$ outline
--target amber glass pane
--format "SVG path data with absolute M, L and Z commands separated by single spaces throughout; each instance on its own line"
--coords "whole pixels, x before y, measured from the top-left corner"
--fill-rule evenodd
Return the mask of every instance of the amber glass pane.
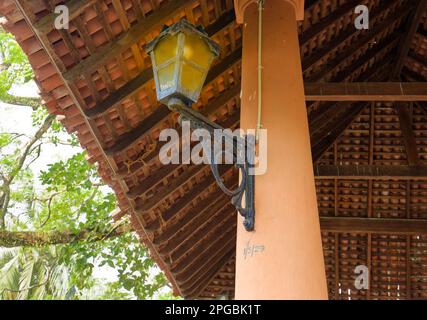
M 192 96 L 194 96 L 194 94 L 198 93 L 198 89 L 200 88 L 203 83 L 204 79 L 204 75 L 205 74 L 200 71 L 185 63 L 182 64 L 181 75 L 181 85 L 183 90 L 188 94 Z
M 155 60 L 158 67 L 167 61 L 175 57 L 176 57 L 178 45 L 177 46 L 178 35 L 173 35 L 175 36 L 169 36 L 165 37 L 158 43 L 154 49 L 154 52 Z
M 175 84 L 174 82 L 175 68 L 176 63 L 172 63 L 158 70 L 158 79 L 161 92 L 162 91 L 172 88 Z
M 206 70 L 210 65 L 213 54 L 210 49 L 206 42 L 196 35 L 190 34 L 191 35 L 186 35 L 183 56 L 185 60 L 190 61 L 200 66 Z

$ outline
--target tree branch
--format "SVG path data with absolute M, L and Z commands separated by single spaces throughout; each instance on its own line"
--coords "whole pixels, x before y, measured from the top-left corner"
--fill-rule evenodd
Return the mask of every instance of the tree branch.
M 17 164 L 10 174 L 8 178 L 8 183 L 11 184 L 13 180 L 22 168 L 28 155 L 30 154 L 30 151 L 35 143 L 42 138 L 43 135 L 48 131 L 56 117 L 56 116 L 51 114 L 47 116 L 42 125 L 35 134 L 28 142 L 24 148 L 23 152 L 22 153 L 17 160 Z
M 48 115 L 41 126 L 34 135 L 27 143 L 24 147 L 22 152 L 16 161 L 16 165 L 7 176 L 5 174 L 3 178 L 4 182 L 2 186 L 2 193 L 0 197 L 0 229 L 5 229 L 5 216 L 6 216 L 10 199 L 10 187 L 17 174 L 22 170 L 23 166 L 35 143 L 42 138 L 43 135 L 48 131 L 52 124 L 55 119 L 55 115 Z
M 113 226 L 112 229 L 101 231 L 97 231 L 89 229 L 84 229 L 76 233 L 65 231 L 33 231 L 35 232 L 29 231 L 0 231 L 0 247 L 8 248 L 21 247 L 39 247 L 49 245 L 69 244 L 83 242 L 96 242 L 117 237 L 132 231 L 130 223 L 122 223 L 118 226 Z
M 5 103 L 20 106 L 26 106 L 30 107 L 34 110 L 35 110 L 42 106 L 42 102 L 41 98 L 33 97 L 27 97 L 17 96 L 6 93 L 4 94 L 3 94 L 0 100 Z

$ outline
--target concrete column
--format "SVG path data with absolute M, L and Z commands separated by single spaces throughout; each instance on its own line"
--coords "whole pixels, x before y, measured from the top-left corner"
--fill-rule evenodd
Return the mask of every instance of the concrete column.
M 256 212 L 254 233 L 245 231 L 240 218 L 238 226 L 236 261 L 236 299 L 327 299 L 327 289 L 311 154 L 308 124 L 306 111 L 297 27 L 297 13 L 303 6 L 303 1 L 293 0 L 265 0 L 263 15 L 262 54 L 262 127 L 268 130 L 268 165 L 267 174 L 255 177 L 255 202 Z M 245 129 L 255 129 L 257 121 L 257 81 L 258 7 L 256 1 L 244 0 L 235 0 L 236 14 L 237 18 L 242 20 L 244 29 L 243 44 L 241 127 Z

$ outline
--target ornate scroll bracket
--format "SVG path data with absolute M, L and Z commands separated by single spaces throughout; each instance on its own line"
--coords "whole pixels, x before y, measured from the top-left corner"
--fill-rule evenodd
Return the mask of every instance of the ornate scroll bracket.
M 220 189 L 227 195 L 231 197 L 231 202 L 236 208 L 240 215 L 244 218 L 243 225 L 247 231 L 254 231 L 255 216 L 254 195 L 255 177 L 253 173 L 255 154 L 255 137 L 251 135 L 240 137 L 228 134 L 225 130 L 223 137 L 228 141 L 233 143 L 233 157 L 235 161 L 235 166 L 240 170 L 241 176 L 241 181 L 239 185 L 236 189 L 232 190 L 226 187 L 219 173 L 216 159 L 224 153 L 222 150 L 218 153 L 211 152 L 211 158 L 210 165 L 212 173 Z M 180 121 L 189 121 L 192 129 L 205 129 L 214 137 L 214 130 L 219 129 L 224 131 L 224 128 L 213 122 L 195 110 L 182 104 L 178 101 L 170 101 L 169 106 L 170 110 L 180 113 Z M 237 162 L 238 156 L 238 149 L 246 154 L 240 159 L 244 159 L 244 163 Z

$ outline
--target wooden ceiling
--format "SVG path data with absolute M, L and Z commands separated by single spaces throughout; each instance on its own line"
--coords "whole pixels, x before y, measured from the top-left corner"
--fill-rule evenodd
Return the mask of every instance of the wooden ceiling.
M 53 7 L 65 1 L 49 0 L 3 0 L 0 4 L 0 14 L 7 18 L 6 29 L 13 33 L 28 56 L 35 71 L 36 79 L 50 112 L 63 116 L 63 123 L 69 132 L 75 132 L 88 154 L 88 161 L 97 164 L 101 176 L 115 191 L 121 212 L 115 218 L 128 214 L 134 228 L 172 284 L 176 293 L 190 298 L 234 297 L 236 213 L 228 198 L 218 189 L 207 166 L 183 165 L 161 165 L 157 156 L 162 145 L 158 140 L 160 129 L 173 127 L 179 129 L 176 115 L 157 102 L 150 63 L 143 46 L 160 32 L 162 26 L 186 18 L 193 23 L 204 25 L 209 35 L 221 45 L 221 56 L 211 69 L 196 109 L 226 127 L 239 127 L 242 29 L 236 24 L 232 0 L 67 0 L 71 21 L 69 30 L 53 30 Z M 307 95 L 307 106 L 330 299 L 427 299 L 427 137 L 427 106 L 425 102 L 427 70 L 427 0 L 306 0 L 305 19 L 299 25 L 302 65 Z M 365 4 L 370 8 L 370 29 L 359 31 L 354 28 L 354 6 Z M 381 85 L 383 92 L 390 95 L 389 101 L 372 101 L 382 93 L 372 91 L 375 82 L 397 81 L 416 82 L 408 85 L 408 90 L 396 94 L 392 84 Z M 358 265 L 370 266 L 371 277 L 369 290 L 356 290 L 354 268 Z M 358 91 L 359 96 L 348 98 L 349 92 L 341 87 L 344 82 L 363 82 L 371 91 Z M 229 186 L 236 185 L 238 174 L 234 168 L 224 167 L 221 174 Z M 319 94 L 319 82 L 334 82 L 328 94 Z

